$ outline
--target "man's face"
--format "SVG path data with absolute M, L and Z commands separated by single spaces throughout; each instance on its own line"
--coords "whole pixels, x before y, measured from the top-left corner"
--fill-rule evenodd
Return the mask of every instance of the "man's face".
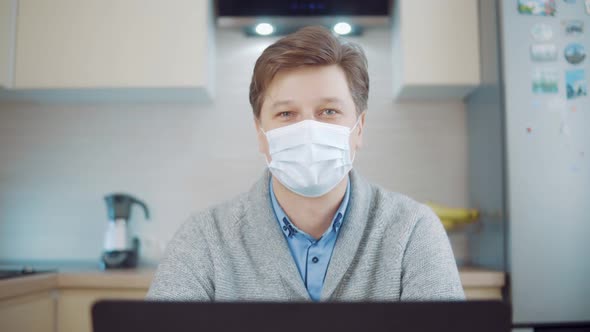
M 305 67 L 279 72 L 273 79 L 266 92 L 259 118 L 255 122 L 258 133 L 259 148 L 260 152 L 266 155 L 268 161 L 272 160 L 269 154 L 268 143 L 265 136 L 260 130 L 261 127 L 265 132 L 305 120 L 314 120 L 348 127 L 352 128 L 357 120 L 355 105 L 349 89 L 345 73 L 339 66 L 334 65 L 322 66 Z M 352 154 L 361 147 L 365 113 L 363 112 L 355 129 L 350 136 L 350 145 Z

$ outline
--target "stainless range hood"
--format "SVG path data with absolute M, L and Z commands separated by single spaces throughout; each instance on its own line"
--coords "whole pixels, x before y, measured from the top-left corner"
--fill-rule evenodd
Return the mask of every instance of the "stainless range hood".
M 361 1 L 355 0 L 251 0 L 217 0 L 218 16 L 241 17 L 276 16 L 365 16 L 388 16 L 390 5 L 390 0 L 365 0 Z
M 391 0 L 319 0 L 315 1 L 279 0 L 217 0 L 216 6 L 217 14 L 217 23 L 219 27 L 247 28 L 261 22 L 269 22 L 279 26 L 286 33 L 304 25 L 321 25 L 330 26 L 343 20 L 355 26 L 365 28 L 379 26 L 386 26 L 389 22 Z

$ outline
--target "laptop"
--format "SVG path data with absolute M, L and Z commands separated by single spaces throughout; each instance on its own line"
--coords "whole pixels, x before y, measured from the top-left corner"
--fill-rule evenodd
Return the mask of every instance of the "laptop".
M 466 332 L 509 332 L 511 327 L 511 311 L 508 304 L 498 301 L 428 302 L 348 303 L 246 303 L 164 302 L 155 302 L 132 300 L 104 300 L 93 304 L 92 315 L 94 332 L 153 332 L 170 331 L 183 332 L 187 331 L 228 332 L 254 331 L 259 332 L 326 332 L 330 331 L 347 332 L 373 331 L 378 332 L 395 331 L 418 332 L 443 331 Z

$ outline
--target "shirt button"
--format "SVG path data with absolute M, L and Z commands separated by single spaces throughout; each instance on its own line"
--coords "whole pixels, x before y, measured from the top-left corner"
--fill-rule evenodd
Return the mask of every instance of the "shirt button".
M 313 263 L 316 263 L 320 260 L 316 257 L 313 257 L 312 260 Z

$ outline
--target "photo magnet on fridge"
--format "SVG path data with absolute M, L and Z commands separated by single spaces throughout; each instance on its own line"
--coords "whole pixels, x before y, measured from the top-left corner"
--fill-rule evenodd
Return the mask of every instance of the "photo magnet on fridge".
M 564 34 L 567 36 L 580 36 L 583 34 L 584 28 L 584 22 L 581 20 L 563 20 L 562 23 Z
M 546 102 L 547 108 L 549 112 L 554 113 L 560 114 L 565 113 L 567 108 L 567 104 L 565 98 L 561 97 L 554 97 L 550 99 Z
M 531 36 L 532 34 L 534 40 L 540 42 L 545 42 L 551 40 L 553 36 L 553 30 L 551 26 L 547 24 L 541 23 L 536 23 L 531 29 Z
M 560 124 L 560 131 L 559 129 L 560 135 L 567 136 L 571 136 L 571 131 L 567 122 L 562 120 Z
M 585 0 L 585 4 L 586 12 L 589 16 L 590 14 L 590 0 Z
M 536 94 L 551 94 L 558 93 L 558 87 L 559 75 L 557 69 L 551 68 L 534 68 L 532 76 L 532 92 Z
M 584 70 L 578 69 L 580 70 L 572 70 L 566 71 L 566 83 L 567 99 L 573 99 L 585 96 L 587 96 L 588 92 L 587 90 L 588 88 Z
M 576 43 L 571 43 L 565 48 L 564 53 L 565 58 L 570 64 L 574 64 L 574 65 L 582 63 L 585 59 L 586 57 L 586 53 L 584 48 L 582 44 Z
M 547 16 L 555 16 L 556 12 L 556 7 L 555 0 L 518 0 L 518 10 L 520 14 L 528 15 Z
M 557 60 L 557 48 L 555 44 L 533 44 L 530 48 L 531 61 L 544 62 L 553 61 Z

